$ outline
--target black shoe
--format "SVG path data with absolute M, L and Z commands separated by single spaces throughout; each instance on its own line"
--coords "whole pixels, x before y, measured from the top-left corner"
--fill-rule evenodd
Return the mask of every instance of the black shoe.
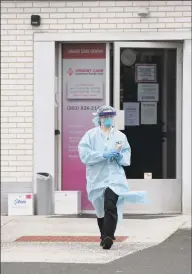
M 113 244 L 113 239 L 109 237 L 105 237 L 103 241 L 101 243 L 101 247 L 102 245 L 103 249 L 109 249 L 107 250 L 111 249 L 111 248 Z

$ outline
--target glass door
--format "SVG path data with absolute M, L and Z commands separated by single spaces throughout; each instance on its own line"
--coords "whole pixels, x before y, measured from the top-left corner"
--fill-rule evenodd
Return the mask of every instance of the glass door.
M 134 42 L 118 42 L 114 44 L 113 58 L 114 62 L 113 106 L 119 111 L 124 113 L 124 128 L 122 131 L 127 137 L 132 149 L 131 166 L 125 167 L 125 171 L 129 185 L 132 190 L 143 190 L 147 191 L 152 202 L 151 205 L 128 205 L 126 208 L 127 213 L 177 213 L 181 212 L 181 105 L 182 55 L 182 44 L 174 43 Z

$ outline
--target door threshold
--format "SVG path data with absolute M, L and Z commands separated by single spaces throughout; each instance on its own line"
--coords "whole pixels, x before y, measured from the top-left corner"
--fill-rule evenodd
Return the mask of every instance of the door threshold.
M 124 219 L 158 219 L 165 218 L 176 217 L 182 215 L 182 213 L 165 214 L 161 213 L 159 214 L 124 214 L 123 220 Z M 91 218 L 96 218 L 96 215 L 94 214 L 90 214 L 82 213 L 84 214 L 80 214 L 60 215 L 54 215 L 46 217 L 48 218 L 80 218 L 84 219 Z

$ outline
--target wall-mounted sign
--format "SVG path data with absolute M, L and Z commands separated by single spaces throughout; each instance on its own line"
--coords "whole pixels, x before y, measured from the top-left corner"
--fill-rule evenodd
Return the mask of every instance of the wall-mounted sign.
M 138 86 L 138 92 L 137 97 L 138 95 L 138 101 L 158 101 L 159 99 L 159 84 L 155 83 L 139 83 Z
M 70 82 L 66 85 L 67 95 L 67 99 L 73 100 L 82 99 L 86 100 L 87 99 L 102 99 L 103 97 L 103 83 L 94 83 L 94 81 L 91 83 L 86 83 L 78 82 L 80 83 L 74 82 Z
M 156 64 L 136 64 L 135 67 L 135 81 L 138 82 L 156 82 Z
M 87 197 L 86 188 L 86 172 L 85 167 L 81 162 L 79 158 L 78 147 L 79 142 L 87 130 L 91 129 L 94 125 L 92 121 L 93 117 L 93 113 L 97 111 L 98 107 L 105 105 L 106 75 L 106 44 L 96 43 L 71 43 L 63 45 L 63 90 L 62 97 L 63 101 L 62 110 L 62 123 L 63 127 L 62 132 L 62 190 L 71 191 L 81 191 L 82 210 L 92 210 L 93 208 Z
M 139 124 L 139 103 L 137 102 L 127 102 L 123 104 L 123 107 L 125 115 L 125 125 L 128 126 L 138 126 Z
M 141 124 L 149 125 L 153 125 L 157 124 L 157 102 L 142 102 L 141 105 Z

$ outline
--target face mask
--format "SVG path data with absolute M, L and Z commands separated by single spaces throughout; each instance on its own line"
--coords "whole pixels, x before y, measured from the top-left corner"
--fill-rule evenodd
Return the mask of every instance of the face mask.
M 105 118 L 103 124 L 105 127 L 110 128 L 112 126 L 113 122 L 111 118 Z

